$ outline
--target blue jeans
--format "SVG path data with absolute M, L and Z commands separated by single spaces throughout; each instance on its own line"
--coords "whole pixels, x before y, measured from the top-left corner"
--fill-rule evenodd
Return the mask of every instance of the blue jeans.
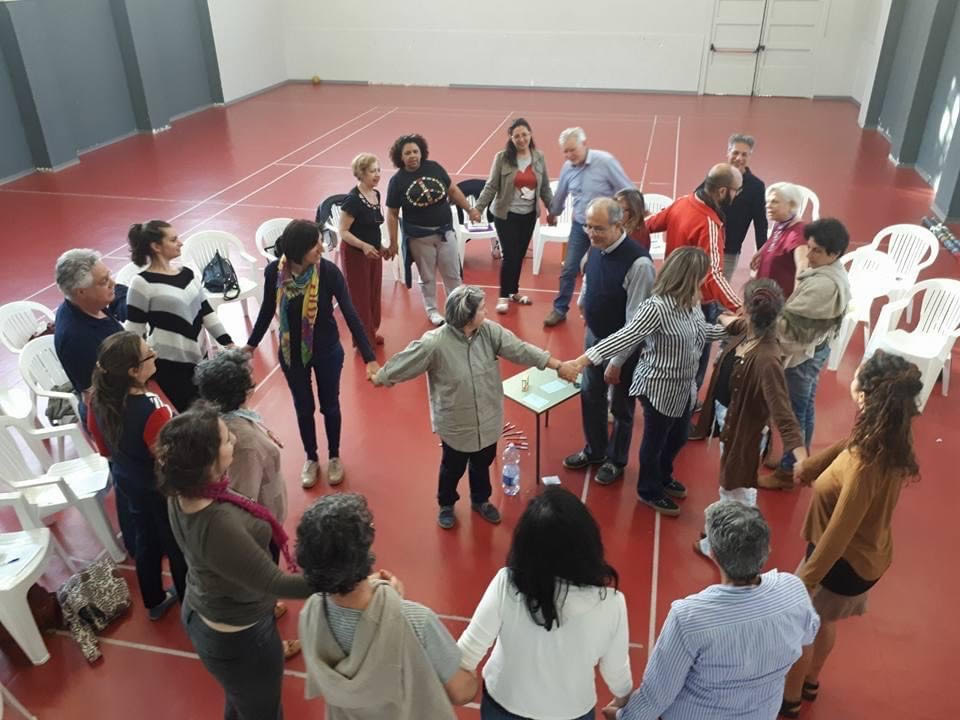
M 513 714 L 498 704 L 488 693 L 484 685 L 482 696 L 480 711 L 482 720 L 530 720 L 525 717 Z M 592 708 L 589 712 L 572 720 L 594 720 L 595 716 L 595 712 Z
M 568 241 L 565 260 L 560 277 L 559 292 L 554 301 L 554 309 L 559 313 L 566 316 L 580 270 L 581 261 L 589 249 L 590 241 L 581 223 L 573 221 Z
M 581 400 L 582 420 L 585 439 L 584 453 L 591 459 L 604 459 L 621 467 L 626 467 L 634 423 L 635 398 L 629 395 L 633 372 L 638 361 L 638 350 L 622 365 L 620 382 L 613 389 L 613 396 L 609 406 L 614 418 L 612 434 L 608 433 L 607 411 L 608 407 L 608 386 L 603 378 L 607 363 L 586 366 L 583 371 L 581 389 Z M 598 343 L 598 339 L 588 327 L 585 333 L 585 350 Z
M 815 396 L 818 384 L 819 375 L 830 354 L 829 342 L 825 342 L 816 348 L 814 356 L 796 366 L 784 370 L 787 388 L 793 410 L 799 425 L 804 433 L 804 444 L 809 452 L 814 430 L 815 410 Z M 791 473 L 796 460 L 792 452 L 787 451 L 781 460 L 780 469 Z

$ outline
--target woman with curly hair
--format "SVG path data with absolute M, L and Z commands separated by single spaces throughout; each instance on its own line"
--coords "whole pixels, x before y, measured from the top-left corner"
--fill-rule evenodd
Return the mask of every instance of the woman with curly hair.
M 314 594 L 307 600 L 300 614 L 299 632 L 304 648 L 307 699 L 323 696 L 327 706 L 327 717 L 336 720 L 418 720 L 422 718 L 455 720 L 452 704 L 465 704 L 475 696 L 478 685 L 475 674 L 460 668 L 460 653 L 455 642 L 432 609 L 403 598 L 403 584 L 387 570 L 373 571 L 374 557 L 370 550 L 375 535 L 373 518 L 364 496 L 357 494 L 338 494 L 322 497 L 306 510 L 297 529 L 297 559 Z
M 540 720 L 560 718 L 594 719 L 596 696 L 595 667 L 615 697 L 612 705 L 619 708 L 626 704 L 633 686 L 628 647 L 628 624 L 624 594 L 618 590 L 619 573 L 605 559 L 599 525 L 579 498 L 561 487 L 547 487 L 529 502 L 516 527 L 504 567 L 492 579 L 458 643 L 463 654 L 462 666 L 473 671 L 493 644 L 493 651 L 483 669 L 484 686 L 480 717 L 486 720 Z
M 311 591 L 302 575 L 284 573 L 271 557 L 270 545 L 277 547 L 291 570 L 297 570 L 283 527 L 266 507 L 230 489 L 229 469 L 233 461 L 235 439 L 213 405 L 201 400 L 166 424 L 159 434 L 156 447 L 157 469 L 160 491 L 167 495 L 171 528 L 190 565 L 180 618 L 201 661 L 225 691 L 225 719 L 282 718 L 281 689 L 285 651 L 277 629 L 274 609 L 278 598 L 307 598 Z
M 474 222 L 479 222 L 481 215 L 476 209 L 470 207 L 464 195 L 441 165 L 429 159 L 428 143 L 419 133 L 400 136 L 390 148 L 389 155 L 397 171 L 389 181 L 386 202 L 388 210 L 389 257 L 395 256 L 398 250 L 398 229 L 401 209 L 403 211 L 402 232 L 404 246 L 405 280 L 407 287 L 411 286 L 411 263 L 416 263 L 419 274 L 423 302 L 428 318 L 433 325 L 440 326 L 445 320 L 438 310 L 436 295 L 436 275 L 439 270 L 447 295 L 462 282 L 458 240 L 453 228 L 450 201 L 465 211 Z
M 814 607 L 821 617 L 821 627 L 813 646 L 806 649 L 787 677 L 781 716 L 798 718 L 802 700 L 816 700 L 820 674 L 836 640 L 836 621 L 865 613 L 868 592 L 891 566 L 893 549 L 891 521 L 903 485 L 920 473 L 913 447 L 912 422 L 919 413 L 916 400 L 922 386 L 919 368 L 899 356 L 878 351 L 860 366 L 849 389 L 859 412 L 850 437 L 796 465 L 795 475 L 803 484 L 813 484 L 813 494 L 802 531 L 807 543 L 806 555 L 797 572 L 812 595 Z

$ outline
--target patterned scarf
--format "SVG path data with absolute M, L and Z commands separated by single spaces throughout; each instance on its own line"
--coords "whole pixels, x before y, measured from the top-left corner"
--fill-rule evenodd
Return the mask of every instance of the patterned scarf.
M 298 297 L 303 297 L 301 320 L 301 343 L 300 352 L 302 364 L 307 366 L 312 356 L 313 333 L 318 310 L 319 274 L 317 266 L 312 264 L 299 276 L 294 276 L 288 267 L 285 255 L 279 261 L 278 269 L 277 300 L 281 356 L 288 367 L 291 363 L 290 332 L 288 314 L 288 303 Z
M 229 479 L 225 473 L 220 482 L 209 483 L 192 496 L 212 499 L 217 502 L 224 502 L 233 504 L 245 510 L 255 517 L 269 523 L 272 531 L 272 541 L 280 550 L 291 572 L 297 572 L 299 568 L 293 558 L 289 548 L 289 539 L 287 533 L 266 507 L 248 498 L 229 489 Z

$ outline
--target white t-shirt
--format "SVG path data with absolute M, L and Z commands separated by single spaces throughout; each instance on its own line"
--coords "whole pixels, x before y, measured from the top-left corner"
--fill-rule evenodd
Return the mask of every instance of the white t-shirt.
M 509 570 L 502 568 L 489 585 L 475 611 L 472 620 L 458 641 L 462 667 L 473 671 L 495 640 L 494 649 L 482 672 L 488 693 L 502 706 L 513 714 L 538 720 L 565 720 L 585 714 L 597 704 L 594 668 L 598 667 L 610 691 L 619 698 L 628 695 L 633 687 L 629 655 L 628 622 L 624 595 L 611 588 L 570 587 L 560 610 L 560 624 L 549 631 L 534 622 L 521 595 L 509 580 Z

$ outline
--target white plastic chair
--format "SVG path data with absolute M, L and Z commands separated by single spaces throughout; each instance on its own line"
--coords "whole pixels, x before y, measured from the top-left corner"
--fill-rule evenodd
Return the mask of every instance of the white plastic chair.
M 539 275 L 545 246 L 547 242 L 562 243 L 567 243 L 572 227 L 573 208 L 572 197 L 569 193 L 566 198 L 563 211 L 557 218 L 556 226 L 542 225 L 535 228 L 533 239 L 534 250 L 533 257 L 533 275 Z M 557 186 L 557 181 L 550 181 L 551 188 L 555 193 Z
M 114 561 L 120 562 L 127 556 L 118 544 L 112 527 L 102 503 L 103 496 L 108 492 L 109 472 L 108 462 L 90 447 L 77 424 L 41 429 L 26 427 L 16 419 L 0 415 L 0 466 L 5 469 L 0 482 L 22 493 L 27 503 L 31 516 L 38 525 L 43 519 L 70 507 L 75 507 L 86 521 L 96 537 Z M 37 458 L 45 472 L 38 474 L 29 467 L 20 446 L 15 441 L 15 434 L 25 438 L 31 435 L 37 439 L 46 440 L 67 436 L 71 439 L 78 454 L 77 458 L 46 465 L 43 458 Z
M 803 198 L 796 216 L 802 218 L 809 206 L 811 213 L 811 219 L 815 221 L 820 219 L 820 200 L 816 193 L 810 188 L 800 185 L 795 185 L 799 190 Z
M 828 363 L 828 369 L 836 371 L 851 339 L 857 324 L 864 323 L 864 348 L 868 347 L 870 336 L 870 315 L 874 299 L 888 295 L 895 285 L 896 279 L 896 269 L 892 260 L 888 255 L 868 247 L 862 247 L 840 258 L 840 262 L 847 267 L 848 275 L 851 291 L 851 299 L 839 331 L 830 344 L 831 351 Z
M 138 274 L 146 268 L 144 267 L 138 266 L 132 262 L 129 262 L 122 267 L 114 276 L 114 281 L 118 284 L 129 286 L 134 276 Z
M 256 247 L 260 255 L 267 259 L 268 263 L 276 259 L 273 249 L 278 239 L 286 227 L 292 220 L 292 218 L 273 218 L 262 223 L 257 229 L 255 233 L 255 241 Z
M 233 261 L 238 256 L 252 267 L 256 265 L 256 259 L 245 251 L 240 240 L 229 232 L 216 230 L 206 230 L 193 234 L 184 240 L 182 250 L 184 260 L 200 278 L 204 269 L 218 251 L 224 259 Z M 259 300 L 260 292 L 260 283 L 243 276 L 237 271 L 240 292 L 238 296 L 229 300 L 225 300 L 222 293 L 214 293 L 207 291 L 208 300 L 214 308 L 226 303 L 247 301 L 243 311 L 249 317 L 249 300 L 254 299 Z
M 462 267 L 465 262 L 466 243 L 470 240 L 490 240 L 492 249 L 495 245 L 499 250 L 499 243 L 496 230 L 492 222 L 482 221 L 478 223 L 472 223 L 467 217 L 466 222 L 461 223 L 457 207 L 451 204 L 452 222 L 457 236 L 459 257 Z M 476 204 L 476 198 L 470 195 L 466 197 L 470 208 L 474 208 Z
M 34 715 L 4 686 L 0 685 L 0 695 L 2 695 L 2 703 L 8 704 L 16 710 L 27 720 L 38 720 L 38 718 Z M 2 720 L 3 714 L 3 704 L 0 704 L 0 720 Z
M 662 194 L 650 193 L 644 193 L 644 205 L 648 213 L 653 214 L 659 212 L 672 204 L 674 199 Z M 650 253 L 653 260 L 662 260 L 665 256 L 665 233 L 659 232 L 650 234 L 651 244 Z
M 22 531 L 0 533 L 0 622 L 34 665 L 40 665 L 50 660 L 50 655 L 28 605 L 27 591 L 46 571 L 51 554 L 58 545 L 49 530 L 36 521 L 21 492 L 0 493 L 0 507 L 13 507 L 21 524 Z
M 324 243 L 324 251 L 329 252 L 335 255 L 339 252 L 342 240 L 339 229 L 341 217 L 341 206 L 334 204 L 330 209 L 330 217 L 323 229 L 324 233 L 329 233 L 332 240 Z
M 46 417 L 39 406 L 41 397 L 46 399 L 44 405 L 53 400 L 64 400 L 70 404 L 74 421 L 80 417 L 78 399 L 74 392 L 54 389 L 71 384 L 55 351 L 53 336 L 47 335 L 32 340 L 23 347 L 19 357 L 19 370 L 31 396 L 31 406 L 34 420 Z M 64 458 L 63 436 L 59 436 L 58 443 L 59 457 Z M 18 411 L 14 415 L 22 415 Z
M 915 284 L 904 298 L 888 303 L 882 310 L 867 350 L 866 358 L 879 348 L 899 355 L 915 363 L 920 370 L 923 387 L 918 400 L 918 409 L 923 410 L 938 377 L 942 373 L 941 393 L 945 397 L 948 393 L 951 365 L 951 354 L 953 346 L 960 334 L 960 281 L 949 279 L 932 279 Z M 900 314 L 920 293 L 923 293 L 917 326 L 911 331 L 896 328 L 896 321 Z
M 0 341 L 9 350 L 15 354 L 19 354 L 28 341 L 37 333 L 46 329 L 47 323 L 54 321 L 54 312 L 42 304 L 31 301 L 16 301 L 0 306 Z
M 869 246 L 880 251 L 883 240 L 887 239 L 886 252 L 894 261 L 897 273 L 896 284 L 891 293 L 891 300 L 899 300 L 908 295 L 916 282 L 920 272 L 934 263 L 939 251 L 939 243 L 931 231 L 919 225 L 907 224 L 898 224 L 884 228 L 876 234 Z M 912 303 L 906 307 L 908 323 L 912 320 Z

